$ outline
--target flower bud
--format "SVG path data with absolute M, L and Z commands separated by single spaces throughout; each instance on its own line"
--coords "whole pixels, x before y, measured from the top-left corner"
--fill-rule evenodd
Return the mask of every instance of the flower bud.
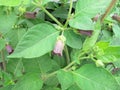
M 104 63 L 100 60 L 96 60 L 95 64 L 96 64 L 97 67 L 104 67 Z
M 97 14 L 96 16 L 91 19 L 95 22 L 97 22 L 98 18 L 99 20 L 100 14 Z
M 53 50 L 53 54 L 55 54 L 59 56 L 62 56 L 62 52 L 64 48 L 64 43 L 66 40 L 66 38 L 62 35 L 58 37 L 54 48 Z
M 6 49 L 9 54 L 13 53 L 14 50 L 13 49 L 8 43 L 6 46 Z

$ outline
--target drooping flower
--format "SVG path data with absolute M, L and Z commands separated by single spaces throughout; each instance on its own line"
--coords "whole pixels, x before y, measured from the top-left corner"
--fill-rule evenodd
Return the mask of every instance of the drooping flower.
M 32 19 L 36 18 L 36 14 L 38 13 L 34 12 L 26 12 L 25 14 L 25 18 Z
M 120 17 L 116 12 L 112 17 L 112 19 L 120 22 Z
M 53 54 L 60 56 L 62 56 L 62 54 L 64 47 L 66 39 L 66 38 L 62 35 L 58 37 L 54 48 L 53 50 Z
M 87 35 L 87 36 L 91 36 L 93 32 L 92 30 L 78 30 L 80 34 Z
M 13 49 L 9 44 L 6 44 L 6 49 L 9 54 L 13 53 L 14 50 Z

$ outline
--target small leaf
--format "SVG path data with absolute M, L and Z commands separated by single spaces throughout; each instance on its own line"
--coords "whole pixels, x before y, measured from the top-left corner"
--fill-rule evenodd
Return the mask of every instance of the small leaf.
M 74 28 L 78 29 L 87 30 L 94 30 L 94 25 L 92 21 L 89 17 L 83 16 L 78 16 L 74 18 L 69 21 L 69 25 Z
M 59 34 L 59 31 L 55 31 L 57 30 L 52 26 L 48 24 L 44 23 L 43 23 L 36 25 L 29 29 L 28 31 L 23 37 L 18 44 L 16 48 L 14 53 L 9 56 L 11 58 L 18 58 L 22 57 L 27 58 L 32 58 L 41 56 L 51 51 L 52 50 L 53 50 L 55 42 L 56 42 L 56 39 Z
M 59 72 L 58 70 L 57 76 L 62 88 L 62 90 L 66 90 L 68 88 L 72 85 L 74 80 L 73 81 L 73 77 L 71 73 L 63 71 L 64 70 L 60 70 Z
M 120 27 L 118 25 L 114 24 L 112 28 L 113 28 L 113 31 L 115 35 L 115 37 L 119 37 L 120 35 Z
M 41 79 L 40 80 L 40 75 L 37 73 L 30 73 L 25 75 L 20 79 L 22 80 L 18 81 L 12 89 L 13 90 L 40 90 L 42 87 L 43 83 Z
M 66 40 L 66 44 L 71 47 L 77 49 L 81 49 L 82 45 L 82 43 L 81 36 L 76 34 L 71 30 L 66 30 L 64 34 L 65 34 Z
M 6 33 L 12 29 L 12 27 L 15 23 L 17 19 L 17 17 L 15 13 L 11 13 L 7 15 L 3 13 L 0 13 L 0 18 L 1 16 L 0 20 L 1 18 L 0 23 L 0 32 L 4 34 L 5 33 Z M 1 0 L 4 1 L 6 0 Z

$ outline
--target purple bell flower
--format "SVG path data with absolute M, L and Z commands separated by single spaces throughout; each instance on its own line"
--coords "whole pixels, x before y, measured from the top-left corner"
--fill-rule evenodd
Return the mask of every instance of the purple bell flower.
M 66 40 L 66 38 L 62 35 L 58 37 L 54 48 L 53 50 L 53 54 L 60 56 L 62 56 L 62 54 L 64 47 L 65 44 L 64 43 Z
M 13 49 L 8 43 L 6 46 L 6 49 L 9 54 L 13 53 L 14 50 Z

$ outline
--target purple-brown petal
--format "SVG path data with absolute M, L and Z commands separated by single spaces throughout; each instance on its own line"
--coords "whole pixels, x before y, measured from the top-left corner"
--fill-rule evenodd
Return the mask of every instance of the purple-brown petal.
M 113 20 L 120 21 L 120 16 L 119 15 L 115 13 L 112 17 Z
M 80 34 L 87 35 L 87 36 L 91 36 L 93 32 L 92 30 L 78 30 Z
M 36 18 L 36 14 L 38 13 L 35 12 L 26 12 L 25 15 L 25 17 L 29 19 L 33 19 Z

